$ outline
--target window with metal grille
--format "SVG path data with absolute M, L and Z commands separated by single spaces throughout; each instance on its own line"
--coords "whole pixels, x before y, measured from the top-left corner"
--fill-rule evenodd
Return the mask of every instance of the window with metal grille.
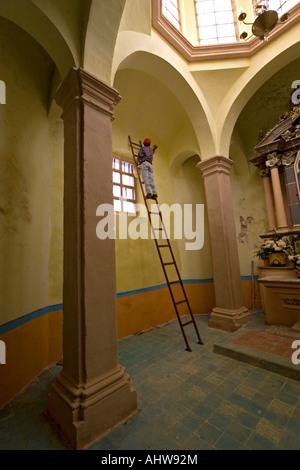
M 262 3 L 267 5 L 269 10 L 274 10 L 278 12 L 279 17 L 283 14 L 290 10 L 292 8 L 300 2 L 297 0 L 272 0 L 261 2 L 261 0 L 254 0 L 254 8 Z
M 235 43 L 237 39 L 233 12 L 231 0 L 195 0 L 195 6 L 200 45 L 209 45 L 218 44 Z
M 113 187 L 114 209 L 117 212 L 122 212 L 135 213 L 136 193 L 134 171 L 134 164 L 130 162 L 117 157 L 113 157 Z
M 181 27 L 180 26 L 180 15 L 178 3 L 178 0 L 162 0 L 162 14 L 180 31 Z

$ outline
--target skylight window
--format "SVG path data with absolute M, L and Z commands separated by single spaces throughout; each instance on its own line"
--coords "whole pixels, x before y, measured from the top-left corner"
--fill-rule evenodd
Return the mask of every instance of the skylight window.
M 217 44 L 236 43 L 236 33 L 233 13 L 232 8 L 231 0 L 195 0 L 195 5 L 199 37 L 200 45 L 210 45 Z
M 288 11 L 300 2 L 297 0 L 269 0 L 269 10 L 275 10 L 277 11 L 279 16 L 280 16 Z
M 180 27 L 180 16 L 178 4 L 178 0 L 162 0 L 162 13 L 178 30 L 182 29 Z

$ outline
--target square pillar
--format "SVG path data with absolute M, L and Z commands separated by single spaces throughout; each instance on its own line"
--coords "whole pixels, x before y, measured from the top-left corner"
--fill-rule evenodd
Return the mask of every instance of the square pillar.
M 230 170 L 233 163 L 231 159 L 220 156 L 215 156 L 199 162 L 197 166 L 202 172 L 204 179 L 212 256 L 212 261 L 216 306 L 212 311 L 209 326 L 227 331 L 234 331 L 238 329 L 247 322 L 251 320 L 251 315 L 248 310 L 243 304 L 243 300 L 236 234 L 234 212 L 230 179 Z
M 81 69 L 72 69 L 58 90 L 56 101 L 63 108 L 64 134 L 64 246 L 63 327 L 63 369 L 56 379 L 48 398 L 48 415 L 72 449 L 83 449 L 96 440 L 105 432 L 137 411 L 137 402 L 136 393 L 125 370 L 118 362 L 118 351 L 116 299 L 115 246 L 113 239 L 99 240 L 96 234 L 96 209 L 101 204 L 113 204 L 112 173 L 112 131 L 113 109 L 121 98 L 116 90 Z

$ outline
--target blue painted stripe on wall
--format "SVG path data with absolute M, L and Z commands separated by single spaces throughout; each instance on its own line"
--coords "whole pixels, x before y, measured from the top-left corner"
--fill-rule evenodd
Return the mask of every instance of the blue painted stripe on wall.
M 252 276 L 250 275 L 248 276 L 241 276 L 241 280 L 243 281 L 252 280 Z M 254 280 L 257 280 L 258 278 L 257 274 L 255 277 L 254 275 Z
M 55 304 L 57 305 L 50 306 L 40 309 L 21 317 L 6 323 L 0 326 L 0 335 L 5 333 L 26 323 L 42 316 L 48 313 L 64 309 L 63 308 L 63 304 Z M 117 298 L 120 298 L 141 293 L 153 291 L 160 289 L 167 288 L 167 284 L 163 284 L 159 285 L 143 288 L 117 293 Z M 192 284 L 212 283 L 214 278 L 209 278 L 207 279 L 195 279 L 183 280 L 183 284 L 187 285 Z M 251 280 L 253 278 L 250 276 L 242 276 L 241 279 L 243 281 Z M 255 276 L 255 281 L 259 277 Z
M 117 293 L 117 298 L 119 298 L 131 295 L 148 292 L 160 289 L 167 288 L 167 284 L 162 284 L 160 285 L 152 286 L 144 288 L 127 291 L 123 292 Z M 213 279 L 192 279 L 190 280 L 182 280 L 183 284 L 192 284 L 209 283 L 213 282 Z
M 8 322 L 2 325 L 0 325 L 0 334 L 3 334 L 22 325 L 26 323 L 42 316 L 50 312 L 59 311 L 57 310 L 62 310 L 63 306 L 62 304 L 57 304 L 55 305 L 46 307 L 37 310 L 24 316 Z

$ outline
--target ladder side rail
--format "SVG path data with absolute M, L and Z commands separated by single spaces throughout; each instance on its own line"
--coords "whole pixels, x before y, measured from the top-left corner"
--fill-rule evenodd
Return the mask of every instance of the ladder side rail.
M 138 176 L 141 188 L 142 188 L 143 195 L 147 211 L 149 221 L 152 231 L 155 243 L 160 260 L 169 291 L 175 311 L 180 327 L 186 346 L 186 350 L 191 351 L 184 329 L 181 319 L 172 290 L 167 273 L 165 268 L 160 249 L 155 232 L 155 229 L 153 225 L 151 216 L 145 195 L 140 176 L 138 168 L 137 167 Z M 162 221 L 162 215 L 159 209 L 159 214 Z M 171 248 L 170 243 L 167 244 L 169 249 Z M 168 236 L 166 231 L 165 229 L 166 236 Z M 167 240 L 169 242 L 168 237 Z M 175 263 L 175 258 L 174 261 Z
M 159 256 L 163 270 L 167 284 L 168 288 L 172 301 L 175 311 L 180 327 L 186 346 L 186 350 L 191 351 L 184 329 L 181 319 L 172 290 L 168 277 L 163 261 L 158 243 L 157 244 L 157 240 L 158 239 L 154 238 L 156 246 Z M 155 237 L 155 233 L 154 236 Z
M 198 340 L 199 343 L 202 344 L 202 342 L 194 316 L 189 302 L 183 282 L 180 274 L 174 254 L 170 241 L 170 240 L 166 231 L 165 226 L 162 215 L 162 213 L 159 207 L 159 206 L 158 202 L 157 204 L 162 225 L 163 225 L 166 236 L 166 240 L 168 245 L 175 268 L 177 275 L 185 300 L 187 304 L 188 310 L 195 328 Z

